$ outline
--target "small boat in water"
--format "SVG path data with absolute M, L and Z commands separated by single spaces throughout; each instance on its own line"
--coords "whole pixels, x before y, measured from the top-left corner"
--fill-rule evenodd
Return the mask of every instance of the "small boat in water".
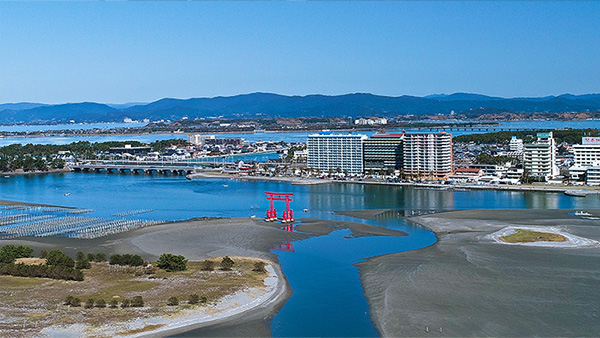
M 230 186 L 229 185 L 223 184 L 222 186 L 226 188 Z
M 574 214 L 574 215 L 579 216 L 591 216 L 593 215 L 589 213 L 584 211 L 576 211 Z
M 579 190 L 567 190 L 563 193 L 568 196 L 581 197 L 585 197 L 587 196 L 587 192 Z
M 65 193 L 64 196 L 69 196 L 72 194 L 70 193 Z

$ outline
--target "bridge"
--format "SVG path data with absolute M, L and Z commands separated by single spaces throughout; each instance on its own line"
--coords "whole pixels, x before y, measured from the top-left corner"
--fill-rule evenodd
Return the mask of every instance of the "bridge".
M 145 174 L 181 175 L 185 175 L 195 173 L 196 169 L 202 166 L 201 164 L 193 162 L 164 162 L 166 163 L 147 161 L 121 161 L 117 162 L 103 161 L 96 161 L 94 162 L 90 162 L 82 163 L 71 166 L 72 170 L 76 172 L 114 173 Z
M 528 128 L 503 127 L 493 126 L 476 126 L 470 127 L 460 126 L 436 126 L 434 127 L 425 127 L 405 128 L 408 130 L 418 130 L 441 131 L 450 131 L 448 132 L 457 131 L 484 132 L 490 132 L 513 131 L 534 131 L 534 129 Z

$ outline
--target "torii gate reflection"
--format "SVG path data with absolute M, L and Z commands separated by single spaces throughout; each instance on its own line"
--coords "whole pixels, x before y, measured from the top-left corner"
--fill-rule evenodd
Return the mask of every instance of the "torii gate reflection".
M 290 198 L 295 194 L 293 193 L 283 193 L 265 192 L 267 198 L 270 202 L 270 209 L 266 211 L 266 216 L 265 221 L 277 221 L 277 213 L 276 209 L 274 209 L 273 205 L 273 201 L 286 201 L 286 209 L 283 213 L 282 222 L 284 223 L 289 222 L 293 222 L 293 211 L 289 207 L 289 202 L 294 201 Z

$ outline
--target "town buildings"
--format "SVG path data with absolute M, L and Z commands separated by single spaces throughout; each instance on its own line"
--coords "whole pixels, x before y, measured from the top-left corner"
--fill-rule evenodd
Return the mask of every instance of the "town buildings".
M 346 171 L 349 173 L 363 173 L 363 141 L 368 137 L 364 135 L 342 134 L 334 134 L 330 131 L 323 131 L 316 134 L 312 134 L 308 136 L 307 147 L 308 153 L 307 160 L 307 164 L 309 168 L 317 169 L 323 171 L 328 171 L 333 170 L 338 171 Z
M 452 173 L 453 167 L 452 135 L 443 131 L 438 133 L 407 133 L 404 140 L 403 149 L 404 174 L 413 176 L 437 179 L 442 179 L 446 178 Z

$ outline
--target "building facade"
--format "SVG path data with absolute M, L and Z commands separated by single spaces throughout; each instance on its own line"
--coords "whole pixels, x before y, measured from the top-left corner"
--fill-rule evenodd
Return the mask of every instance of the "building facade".
M 435 179 L 443 179 L 448 177 L 452 172 L 453 166 L 452 135 L 444 132 L 438 133 L 407 133 L 404 140 L 403 151 L 404 172 L 406 175 L 419 176 Z
M 364 141 L 363 146 L 364 170 L 368 171 L 372 170 L 377 171 L 383 170 L 390 171 L 401 170 L 403 166 L 403 143 L 405 134 L 384 134 L 375 134 Z
M 512 136 L 512 137 L 509 143 L 509 151 L 511 152 L 522 153 L 524 150 L 524 146 L 523 141 L 522 139 L 518 139 L 516 136 Z
M 556 165 L 556 149 L 553 137 L 552 132 L 546 132 L 542 133 L 537 133 L 537 141 L 534 143 L 524 145 L 524 169 L 531 175 L 545 177 L 546 179 L 550 179 L 558 175 L 558 168 Z
M 587 166 L 593 166 L 595 163 L 600 162 L 600 138 L 596 137 L 582 137 L 582 144 L 578 145 L 573 145 L 572 149 L 574 156 L 574 161 L 575 165 L 586 167 Z
M 329 131 L 324 131 L 317 134 L 309 135 L 307 143 L 307 164 L 309 168 L 316 169 L 323 171 L 337 170 L 346 171 L 350 173 L 361 173 L 363 170 L 363 142 L 368 137 L 364 135 L 340 134 L 334 134 Z

